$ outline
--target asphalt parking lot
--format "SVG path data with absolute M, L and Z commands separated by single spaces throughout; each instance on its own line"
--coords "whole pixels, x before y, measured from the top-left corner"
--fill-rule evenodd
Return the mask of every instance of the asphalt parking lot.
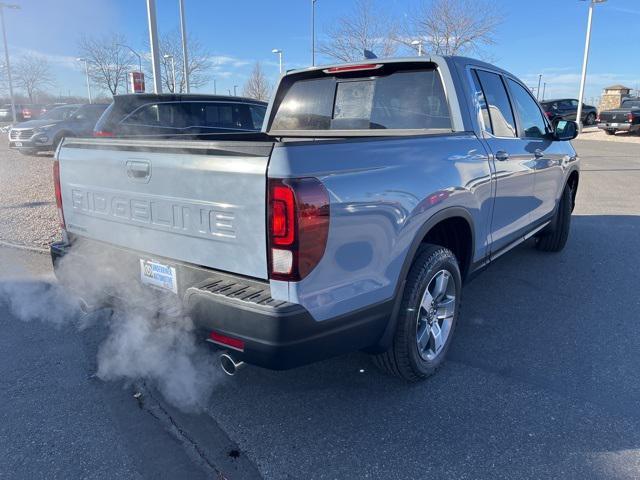
M 37 319 L 26 323 L 15 319 L 0 299 L 0 371 L 2 415 L 0 431 L 0 477 L 5 478 L 289 478 L 490 478 L 613 478 L 628 479 L 640 477 L 640 294 L 640 252 L 640 144 L 591 141 L 574 142 L 583 161 L 579 192 L 569 242 L 561 254 L 543 254 L 525 244 L 502 258 L 466 287 L 458 330 L 447 362 L 437 375 L 420 384 L 408 385 L 377 372 L 366 354 L 352 354 L 287 372 L 275 372 L 249 367 L 216 387 L 204 413 L 188 414 L 173 410 L 144 385 L 100 381 L 92 377 L 101 329 L 56 328 Z M 0 247 L 1 284 L 14 286 L 20 282 L 52 283 L 48 259 L 44 255 Z M 142 400 L 132 397 L 143 391 Z

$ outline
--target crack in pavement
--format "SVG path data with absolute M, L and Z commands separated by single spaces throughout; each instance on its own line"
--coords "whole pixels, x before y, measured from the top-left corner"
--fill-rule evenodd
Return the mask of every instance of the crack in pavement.
M 158 421 L 184 448 L 188 456 L 208 474 L 214 475 L 218 480 L 222 480 L 262 478 L 256 466 L 240 450 L 217 424 L 214 419 L 207 415 L 183 414 L 177 411 L 172 412 L 145 382 L 141 381 L 134 384 L 136 391 L 143 394 L 137 398 L 140 407 Z M 215 451 L 196 438 L 199 429 L 204 429 L 202 437 L 207 440 L 206 444 L 215 445 Z M 190 420 L 196 420 L 198 417 L 198 429 Z M 192 425 L 185 426 L 186 422 Z M 179 421 L 176 417 L 182 417 Z M 216 439 L 221 441 L 216 443 Z

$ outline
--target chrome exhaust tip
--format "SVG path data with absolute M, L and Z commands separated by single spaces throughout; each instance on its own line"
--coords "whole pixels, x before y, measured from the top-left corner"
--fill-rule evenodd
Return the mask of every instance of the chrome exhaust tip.
M 221 367 L 224 372 L 225 373 L 230 376 L 234 376 L 240 368 L 242 368 L 245 364 L 244 362 L 236 360 L 228 353 L 222 353 L 219 357 Z

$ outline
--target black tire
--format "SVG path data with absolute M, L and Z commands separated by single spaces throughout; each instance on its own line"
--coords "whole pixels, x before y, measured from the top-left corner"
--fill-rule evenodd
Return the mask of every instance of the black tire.
M 37 154 L 37 150 L 31 149 L 19 149 L 18 152 L 23 155 L 28 156 L 36 156 Z
M 432 375 L 442 364 L 451 343 L 460 309 L 461 277 L 459 266 L 455 256 L 450 250 L 437 245 L 425 244 L 418 252 L 409 272 L 407 279 L 397 320 L 396 329 L 391 347 L 385 352 L 374 356 L 374 363 L 383 371 L 411 382 L 419 381 Z M 432 360 L 427 360 L 419 353 L 417 341 L 418 327 L 418 317 L 420 313 L 426 311 L 420 309 L 421 302 L 427 288 L 436 277 L 442 274 L 443 270 L 449 273 L 448 282 L 452 282 L 455 289 L 455 298 L 451 301 L 454 309 L 452 315 L 448 316 L 451 322 L 446 339 Z
M 591 126 L 595 124 L 596 122 L 596 117 L 595 113 L 591 112 L 586 116 L 585 120 L 584 125 L 589 126 Z
M 542 231 L 537 238 L 536 246 L 538 250 L 548 252 L 560 252 L 565 246 L 569 235 L 571 220 L 571 215 L 573 208 L 573 196 L 571 188 L 568 184 L 564 190 L 555 215 L 548 229 Z
M 614 130 L 606 129 L 604 130 L 606 135 L 615 135 L 616 131 Z

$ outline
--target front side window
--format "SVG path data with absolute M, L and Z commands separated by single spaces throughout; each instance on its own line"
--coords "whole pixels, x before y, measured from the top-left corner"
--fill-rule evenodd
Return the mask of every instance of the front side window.
M 514 117 L 506 90 L 500 76 L 496 74 L 478 69 L 477 73 L 488 107 L 492 130 L 493 135 L 500 137 L 515 137 L 516 133 Z
M 511 79 L 507 79 L 514 101 L 514 106 L 518 114 L 522 127 L 521 137 L 530 138 L 542 138 L 547 134 L 546 124 L 539 108 L 536 102 L 525 88 L 518 83 Z
M 296 81 L 288 88 L 279 104 L 271 128 L 273 130 L 362 130 L 385 129 L 407 130 L 438 129 L 451 129 L 451 120 L 448 106 L 439 74 L 435 69 L 396 71 L 386 75 L 375 72 L 356 77 L 343 78 L 339 76 L 328 76 Z

